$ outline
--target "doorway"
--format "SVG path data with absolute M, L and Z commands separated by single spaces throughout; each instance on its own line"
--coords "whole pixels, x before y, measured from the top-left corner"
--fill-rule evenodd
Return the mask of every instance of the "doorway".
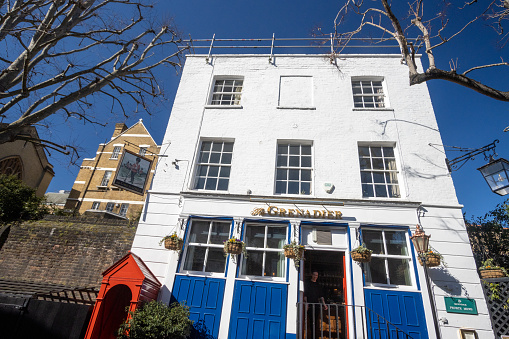
M 317 281 L 320 285 L 323 291 L 325 302 L 328 306 L 328 310 L 321 313 L 319 333 L 306 333 L 311 331 L 305 319 L 306 314 L 303 314 L 302 330 L 303 338 L 338 338 L 343 339 L 347 338 L 347 330 L 346 322 L 347 310 L 345 306 L 346 287 L 345 268 L 345 252 L 341 251 L 332 251 L 306 250 L 303 271 L 303 281 L 305 287 L 307 281 L 311 280 L 312 272 L 316 271 L 320 274 Z

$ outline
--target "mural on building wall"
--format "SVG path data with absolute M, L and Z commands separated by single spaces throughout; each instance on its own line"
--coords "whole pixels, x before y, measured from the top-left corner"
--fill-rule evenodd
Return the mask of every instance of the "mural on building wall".
M 152 164 L 152 161 L 146 158 L 126 150 L 123 154 L 118 166 L 113 184 L 115 186 L 142 195 L 144 194 L 146 184 L 148 179 L 148 175 Z

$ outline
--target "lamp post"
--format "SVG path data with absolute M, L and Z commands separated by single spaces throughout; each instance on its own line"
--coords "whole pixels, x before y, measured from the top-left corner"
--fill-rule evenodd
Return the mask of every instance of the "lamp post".
M 441 339 L 441 335 L 440 331 L 435 304 L 431 288 L 427 265 L 427 257 L 426 253 L 428 252 L 429 244 L 429 239 L 431 235 L 426 235 L 422 229 L 419 224 L 417 224 L 415 233 L 410 237 L 415 248 L 422 263 L 424 271 L 428 292 L 432 313 L 435 330 L 436 335 L 437 339 Z

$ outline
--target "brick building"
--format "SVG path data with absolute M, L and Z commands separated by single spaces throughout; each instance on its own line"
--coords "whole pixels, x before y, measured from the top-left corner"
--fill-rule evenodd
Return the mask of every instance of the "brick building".
M 81 214 L 101 215 L 107 218 L 134 218 L 138 216 L 142 209 L 145 197 L 143 188 L 137 192 L 117 187 L 113 183 L 119 173 L 117 171 L 122 170 L 126 172 L 125 166 L 118 166 L 125 154 L 139 155 L 147 165 L 143 174 L 143 179 L 140 174 L 136 177 L 140 183 L 139 187 L 149 188 L 157 161 L 157 156 L 160 148 L 154 140 L 141 120 L 129 128 L 123 123 L 117 123 L 110 141 L 99 146 L 95 157 L 84 159 L 68 199 L 65 205 L 65 209 L 77 210 Z

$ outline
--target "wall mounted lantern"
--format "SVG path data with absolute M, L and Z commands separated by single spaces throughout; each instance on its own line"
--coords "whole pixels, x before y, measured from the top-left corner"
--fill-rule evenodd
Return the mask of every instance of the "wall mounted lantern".
M 509 193 L 509 161 L 502 158 L 494 160 L 493 157 L 490 157 L 490 162 L 487 164 L 477 169 L 481 172 L 481 173 L 493 192 L 502 196 Z

